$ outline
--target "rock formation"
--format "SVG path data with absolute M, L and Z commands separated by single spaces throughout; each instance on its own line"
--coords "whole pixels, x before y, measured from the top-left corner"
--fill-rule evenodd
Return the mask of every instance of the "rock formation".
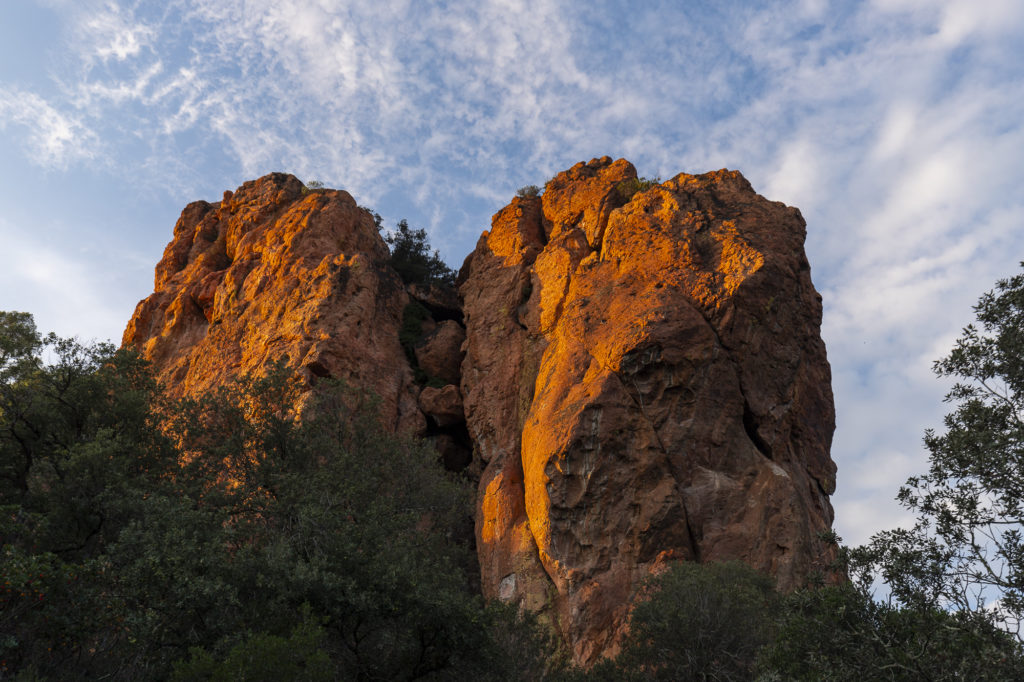
M 817 533 L 831 526 L 835 467 L 828 455 L 834 424 L 829 368 L 820 336 L 821 300 L 813 288 L 803 246 L 805 226 L 798 210 L 760 198 L 738 172 L 720 171 L 697 176 L 683 174 L 639 192 L 633 165 L 605 158 L 577 165 L 551 180 L 540 198 L 519 198 L 497 213 L 461 272 L 467 339 L 462 388 L 469 429 L 477 452 L 486 465 L 479 485 L 478 548 L 485 594 L 548 612 L 561 627 L 577 661 L 587 663 L 616 646 L 636 583 L 667 558 L 705 561 L 739 558 L 774 575 L 783 589 L 797 586 L 826 554 Z
M 540 197 L 518 198 L 498 212 L 459 274 L 458 293 L 401 285 L 370 215 L 342 191 L 308 191 L 293 177 L 276 173 L 246 184 L 217 203 L 197 202 L 186 207 L 157 270 L 155 293 L 140 304 L 123 338 L 153 360 L 163 381 L 180 393 L 194 393 L 281 359 L 307 377 L 336 376 L 381 395 L 385 423 L 433 439 L 446 465 L 478 481 L 476 537 L 484 594 L 540 613 L 559 630 L 579 664 L 616 651 L 637 583 L 668 561 L 741 559 L 773 575 L 783 589 L 795 587 L 829 557 L 817 533 L 831 526 L 835 468 L 828 454 L 834 423 L 829 367 L 820 335 L 821 307 L 803 250 L 805 226 L 798 210 L 759 197 L 739 173 L 727 171 L 677 176 L 661 184 L 640 182 L 631 163 L 604 158 L 577 165 L 551 179 Z
M 154 293 L 139 304 L 123 336 L 123 344 L 136 346 L 154 363 L 160 379 L 175 393 L 196 395 L 235 376 L 260 372 L 270 363 L 283 361 L 311 379 L 330 375 L 379 394 L 385 423 L 396 429 L 422 430 L 423 418 L 417 406 L 417 388 L 398 336 L 409 297 L 397 275 L 385 264 L 390 254 L 371 217 L 346 191 L 308 191 L 294 176 L 277 173 L 246 183 L 218 203 L 194 202 L 185 208 L 174 229 L 174 236 L 156 269 Z

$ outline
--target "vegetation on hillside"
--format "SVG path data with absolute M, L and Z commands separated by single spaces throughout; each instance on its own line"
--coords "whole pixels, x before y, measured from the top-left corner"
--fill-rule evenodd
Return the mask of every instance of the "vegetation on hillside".
M 661 178 L 656 176 L 652 178 L 640 177 L 624 180 L 618 183 L 615 189 L 620 201 L 627 204 L 636 193 L 645 191 L 662 183 Z
M 146 363 L 132 352 L 38 334 L 28 313 L 0 314 L 0 679 L 351 680 L 986 680 L 1024 680 L 1024 659 L 1019 632 L 1024 554 L 1020 532 L 1024 479 L 1024 280 L 1024 275 L 1000 282 L 977 305 L 978 319 L 935 370 L 958 378 L 944 434 L 927 433 L 930 471 L 907 482 L 899 499 L 920 517 L 913 529 L 881 533 L 866 547 L 838 551 L 845 580 L 779 595 L 768 578 L 741 564 L 676 564 L 643 584 L 620 655 L 587 671 L 565 667 L 565 652 L 551 633 L 511 606 L 485 603 L 471 588 L 474 559 L 463 538 L 473 492 L 443 471 L 434 452 L 421 443 L 387 434 L 377 424 L 371 396 L 326 380 L 297 415 L 299 388 L 282 371 L 238 382 L 199 399 L 171 399 L 161 393 Z M 881 577 L 889 598 L 875 600 L 870 587 Z
M 468 524 L 470 490 L 444 472 L 429 446 L 387 434 L 376 423 L 370 397 L 340 385 L 326 387 L 296 416 L 297 387 L 281 373 L 240 382 L 197 400 L 172 400 L 162 396 L 145 363 L 129 352 L 37 335 L 30 315 L 5 312 L 0 319 L 0 566 L 0 679 L 395 679 L 512 679 L 494 660 L 518 667 L 549 655 L 529 624 L 505 609 L 487 606 L 470 588 L 474 560 L 459 531 Z M 540 642 L 536 651 L 508 651 Z
M 391 254 L 389 264 L 400 276 L 405 283 L 429 287 L 435 285 L 453 287 L 458 273 L 442 260 L 438 251 L 431 248 L 425 229 L 412 229 L 405 218 L 396 223 L 395 229 L 384 234 L 384 239 L 388 246 Z M 322 191 L 326 189 L 325 184 L 315 179 L 304 183 L 303 193 Z M 369 214 L 379 232 L 383 230 L 383 220 L 381 215 L 367 206 L 359 206 Z

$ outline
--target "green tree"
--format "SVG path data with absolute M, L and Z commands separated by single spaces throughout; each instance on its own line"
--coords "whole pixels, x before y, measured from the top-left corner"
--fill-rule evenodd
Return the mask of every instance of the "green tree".
M 663 574 L 645 582 L 641 600 L 634 606 L 622 652 L 616 659 L 596 666 L 592 674 L 597 679 L 622 680 L 724 681 L 752 679 L 758 649 L 770 640 L 772 607 L 777 597 L 771 578 L 738 561 L 718 563 L 678 562 Z
M 29 314 L 0 312 L 0 540 L 0 574 L 5 578 L 0 593 L 0 658 L 9 670 L 34 670 L 45 676 L 61 669 L 75 672 L 84 659 L 108 654 L 121 628 L 103 557 L 132 520 L 142 481 L 159 479 L 174 467 L 171 449 L 151 418 L 151 407 L 157 398 L 156 385 L 139 357 L 106 344 L 83 345 L 73 340 L 39 335 Z M 53 360 L 42 362 L 44 352 Z
M 244 680 L 252 682 L 278 682 L 282 681 L 327 682 L 337 679 L 338 671 L 324 648 L 326 633 L 325 628 L 306 622 L 295 628 L 288 637 L 264 634 L 253 635 L 233 647 L 222 660 L 218 660 L 207 651 L 193 648 L 190 660 L 175 663 L 172 679 L 176 682 L 207 680 L 214 682 L 232 682 L 236 680 Z
M 1024 609 L 1024 540 L 1021 533 L 1024 520 L 1024 289 L 1024 274 L 998 282 L 974 307 L 978 323 L 967 326 L 950 354 L 933 365 L 937 375 L 958 380 L 946 399 L 956 407 L 945 418 L 945 434 L 927 430 L 924 441 L 930 455 L 928 472 L 909 479 L 899 493 L 899 502 L 918 515 L 914 527 L 879 534 L 854 557 L 868 568 L 878 570 L 900 603 L 958 610 L 993 617 L 1017 631 Z
M 480 651 L 453 675 L 451 679 L 470 679 L 482 682 L 542 682 L 548 680 L 565 680 L 569 674 L 566 652 L 551 628 L 540 621 L 528 611 L 522 611 L 516 606 L 493 601 L 486 606 L 484 623 L 487 636 Z
M 1024 662 L 1015 640 L 989 621 L 970 612 L 949 612 L 929 606 L 902 606 L 889 602 L 875 601 L 864 586 L 848 582 L 842 584 L 801 590 L 785 597 L 778 605 L 775 638 L 760 654 L 760 667 L 763 680 L 859 682 L 870 680 L 897 682 L 976 680 L 1006 681 L 1020 679 Z
M 384 237 L 391 250 L 391 265 L 406 283 L 427 286 L 435 284 L 453 286 L 457 273 L 445 264 L 436 250 L 432 252 L 424 229 L 411 229 L 404 218 L 396 226 L 396 230 Z

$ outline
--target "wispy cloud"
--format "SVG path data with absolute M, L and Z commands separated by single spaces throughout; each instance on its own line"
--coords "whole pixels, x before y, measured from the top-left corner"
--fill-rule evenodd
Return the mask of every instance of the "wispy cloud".
M 10 126 L 19 128 L 18 134 L 31 161 L 43 167 L 64 168 L 72 161 L 91 159 L 97 154 L 99 140 L 96 134 L 79 118 L 72 114 L 63 113 L 36 94 L 16 89 L 8 89 L 0 86 L 0 130 L 5 130 Z
M 1019 158 L 1024 146 L 1024 86 L 1017 47 L 1010 36 L 1023 25 L 1021 11 L 1005 2 L 983 10 L 969 3 L 881 2 L 862 6 L 853 14 L 814 24 L 787 23 L 787 30 L 805 34 L 805 40 L 780 42 L 774 32 L 781 26 L 772 16 L 751 23 L 747 34 L 751 55 L 767 68 L 768 87 L 738 116 L 718 123 L 716 137 L 724 154 L 734 154 L 738 144 L 753 150 L 752 179 L 763 178 L 765 194 L 800 206 L 809 220 L 809 247 L 816 280 L 826 299 L 825 336 L 833 363 L 839 427 L 834 454 L 840 466 L 837 522 L 852 541 L 864 541 L 869 533 L 905 518 L 892 499 L 902 476 L 925 469 L 925 454 L 920 440 L 924 427 L 941 427 L 943 385 L 928 370 L 970 318 L 970 304 L 999 277 L 1015 270 L 1023 243 L 1012 226 L 1024 213 L 1024 205 L 1015 186 L 1020 181 Z M 769 143 L 757 145 L 752 136 L 769 129 Z
M 81 10 L 82 18 L 76 27 L 76 39 L 87 45 L 92 52 L 91 56 L 106 62 L 110 60 L 122 61 L 137 56 L 148 43 L 154 39 L 155 33 L 150 27 L 137 21 L 129 10 L 124 10 L 111 0 L 100 2 L 87 2 Z

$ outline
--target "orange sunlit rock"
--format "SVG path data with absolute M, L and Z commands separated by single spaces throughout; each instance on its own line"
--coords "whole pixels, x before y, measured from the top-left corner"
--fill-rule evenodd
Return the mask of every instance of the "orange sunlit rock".
M 637 583 L 667 557 L 704 561 L 738 558 L 773 574 L 783 589 L 796 586 L 829 555 L 816 533 L 831 525 L 835 466 L 828 455 L 834 422 L 829 366 L 820 336 L 821 307 L 802 248 L 806 229 L 798 211 L 758 196 L 738 172 L 720 171 L 698 176 L 681 175 L 627 198 L 614 189 L 621 180 L 637 177 L 631 164 L 605 158 L 574 166 L 548 183 L 542 198 L 518 199 L 498 213 L 461 275 L 467 338 L 462 387 L 469 429 L 486 465 L 479 489 L 478 542 L 485 594 L 554 613 L 577 662 L 587 664 L 616 649 Z M 520 577 L 512 568 L 536 566 L 544 573 Z M 518 536 L 528 527 L 534 546 Z
M 380 395 L 382 419 L 391 429 L 421 431 L 425 421 L 417 406 L 418 389 L 398 338 L 403 308 L 410 300 L 397 275 L 386 265 L 388 250 L 368 212 L 358 207 L 348 192 L 331 190 L 308 192 L 294 176 L 277 173 L 246 183 L 217 203 L 195 202 L 185 208 L 174 230 L 174 236 L 156 269 L 155 292 L 139 304 L 125 332 L 123 343 L 137 347 L 154 363 L 160 378 L 174 393 L 197 395 L 238 375 L 262 373 L 268 365 L 281 360 L 311 381 L 329 375 Z

